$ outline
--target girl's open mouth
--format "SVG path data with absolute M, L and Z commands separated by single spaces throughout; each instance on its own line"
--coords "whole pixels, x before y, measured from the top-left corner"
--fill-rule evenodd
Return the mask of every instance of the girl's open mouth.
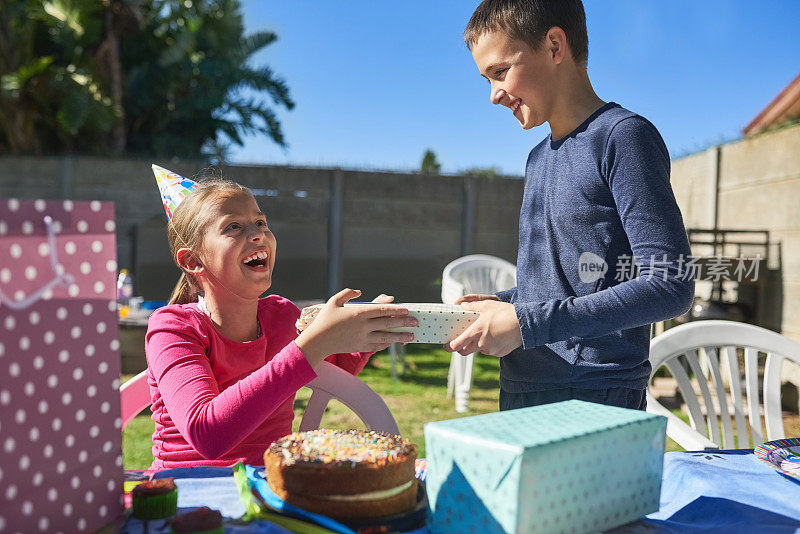
M 247 267 L 252 270 L 260 271 L 264 270 L 268 268 L 269 254 L 265 251 L 260 251 L 254 253 L 242 260 L 242 263 Z

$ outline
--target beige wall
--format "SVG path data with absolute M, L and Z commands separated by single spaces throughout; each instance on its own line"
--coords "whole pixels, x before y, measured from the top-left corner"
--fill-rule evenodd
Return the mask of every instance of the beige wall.
M 719 229 L 757 229 L 770 231 L 770 241 L 779 243 L 770 250 L 773 268 L 780 259 L 780 277 L 767 288 L 768 305 L 780 307 L 780 320 L 776 327 L 789 337 L 800 340 L 800 125 L 721 146 L 719 152 L 719 184 L 716 178 L 716 161 L 717 147 L 673 161 L 672 170 L 672 184 L 679 204 L 683 212 L 687 227 L 713 228 L 714 198 L 718 197 Z
M 681 209 L 686 227 L 699 228 L 714 228 L 715 181 L 716 147 L 705 151 L 672 161 L 671 179 L 674 193 Z

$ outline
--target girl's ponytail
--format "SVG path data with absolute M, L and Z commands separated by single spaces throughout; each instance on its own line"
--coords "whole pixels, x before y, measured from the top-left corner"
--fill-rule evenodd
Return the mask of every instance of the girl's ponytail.
M 182 271 L 180 277 L 173 291 L 168 304 L 185 304 L 195 302 L 198 300 L 198 291 L 190 281 L 188 275 Z

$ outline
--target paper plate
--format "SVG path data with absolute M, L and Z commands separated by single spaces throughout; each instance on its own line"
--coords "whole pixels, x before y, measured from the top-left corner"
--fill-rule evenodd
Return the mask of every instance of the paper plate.
M 404 327 L 391 329 L 392 332 L 412 332 L 415 336 L 413 343 L 445 344 L 456 337 L 478 318 L 479 312 L 467 310 L 455 305 L 436 303 L 403 303 L 390 305 L 394 306 L 403 307 L 409 310 L 409 315 L 415 317 L 419 322 L 419 327 Z M 299 332 L 310 324 L 323 305 L 319 304 L 304 308 L 296 325 Z M 373 303 L 353 302 L 344 306 L 364 305 Z
M 778 440 L 767 442 L 755 447 L 754 452 L 756 457 L 786 476 L 800 481 L 800 438 L 788 438 L 786 439 Z

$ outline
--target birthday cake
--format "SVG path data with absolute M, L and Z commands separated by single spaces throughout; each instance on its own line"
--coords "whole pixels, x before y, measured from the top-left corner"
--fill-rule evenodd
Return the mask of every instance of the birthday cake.
M 369 519 L 395 515 L 412 510 L 417 502 L 417 483 L 415 475 L 416 446 L 399 436 L 378 432 L 354 430 L 345 431 L 322 429 L 313 431 L 294 433 L 273 442 L 263 455 L 268 485 L 283 501 L 308 511 L 325 515 L 337 519 Z

